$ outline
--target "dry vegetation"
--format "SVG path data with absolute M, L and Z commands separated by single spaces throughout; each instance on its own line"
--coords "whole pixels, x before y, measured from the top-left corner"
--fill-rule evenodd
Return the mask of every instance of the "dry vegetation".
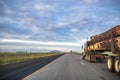
M 0 64 L 6 64 L 11 63 L 18 62 L 22 61 L 27 60 L 38 58 L 46 57 L 51 56 L 60 55 L 56 53 L 26 53 L 22 52 L 14 53 L 3 52 L 5 53 L 0 53 Z

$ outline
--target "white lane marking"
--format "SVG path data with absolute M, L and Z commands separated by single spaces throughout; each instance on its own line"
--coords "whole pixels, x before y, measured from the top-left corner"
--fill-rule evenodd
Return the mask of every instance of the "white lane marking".
M 82 62 L 81 63 L 82 65 L 86 65 Z

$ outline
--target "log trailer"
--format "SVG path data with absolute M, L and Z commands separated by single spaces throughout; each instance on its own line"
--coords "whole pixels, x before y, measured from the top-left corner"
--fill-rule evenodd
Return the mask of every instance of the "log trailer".
M 107 63 L 107 67 L 109 71 L 113 72 L 114 70 L 116 73 L 116 74 L 120 75 L 120 25 L 118 25 L 114 27 L 103 33 L 93 36 L 90 37 L 90 40 L 86 41 L 86 43 L 84 47 L 83 59 L 87 60 L 91 62 L 93 61 L 102 60 L 106 59 Z M 103 54 L 106 53 L 108 54 Z

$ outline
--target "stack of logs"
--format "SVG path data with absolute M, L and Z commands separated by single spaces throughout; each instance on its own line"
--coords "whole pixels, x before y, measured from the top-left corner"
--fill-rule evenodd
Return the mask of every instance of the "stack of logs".
M 89 41 L 87 41 L 87 47 L 88 45 L 87 49 L 90 51 L 97 50 L 102 50 L 100 51 L 104 50 L 108 50 L 107 51 L 111 50 L 111 43 L 112 39 L 111 41 L 111 35 L 115 36 L 114 37 L 115 44 L 115 48 L 120 51 L 120 25 L 118 25 L 105 32 L 101 34 L 93 36 L 91 36 Z

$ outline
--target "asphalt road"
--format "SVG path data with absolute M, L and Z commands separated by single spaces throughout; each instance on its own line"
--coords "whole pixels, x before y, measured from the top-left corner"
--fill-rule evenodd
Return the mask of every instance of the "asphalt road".
M 0 65 L 0 80 L 21 80 L 25 77 L 29 75 L 37 70 L 38 70 L 49 63 L 61 56 L 63 55 L 55 55 L 57 56 L 52 56 L 48 57 L 40 58 L 29 60 L 28 60 L 21 62 L 11 64 L 5 65 Z
M 120 80 L 120 77 L 118 76 L 114 73 L 108 71 L 106 67 L 106 64 L 104 63 L 91 63 L 87 61 L 82 60 L 82 57 L 80 55 L 72 54 L 67 54 L 63 55 L 62 57 L 60 57 L 44 67 L 35 72 L 23 79 L 24 80 Z

